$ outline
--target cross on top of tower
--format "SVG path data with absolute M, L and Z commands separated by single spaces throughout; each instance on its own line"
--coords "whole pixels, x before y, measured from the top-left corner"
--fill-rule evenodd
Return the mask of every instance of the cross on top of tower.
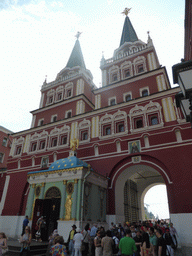
M 125 8 L 123 12 L 121 13 L 123 14 L 127 16 L 128 16 L 129 13 L 132 8 Z
M 79 30 L 75 36 L 78 40 L 79 38 L 82 33 L 83 32 L 79 32 Z

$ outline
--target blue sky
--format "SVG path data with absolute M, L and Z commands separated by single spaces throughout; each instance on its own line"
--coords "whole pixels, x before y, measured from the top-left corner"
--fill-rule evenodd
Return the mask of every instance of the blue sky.
M 1 29 L 0 66 L 1 72 L 0 81 L 2 88 L 0 106 L 3 110 L 0 124 L 15 132 L 29 128 L 31 123 L 31 115 L 29 112 L 38 108 L 39 104 L 41 87 L 46 75 L 48 82 L 53 81 L 59 71 L 65 67 L 75 42 L 75 34 L 79 31 L 83 32 L 80 38 L 80 42 L 87 68 L 91 70 L 94 78 L 94 82 L 98 88 L 101 82 L 100 62 L 103 50 L 105 58 L 111 58 L 115 49 L 119 46 L 124 21 L 124 17 L 121 13 L 125 7 L 131 7 L 132 9 L 129 16 L 138 36 L 138 38 L 145 42 L 147 41 L 147 31 L 149 31 L 154 44 L 161 64 L 167 68 L 171 84 L 172 82 L 172 74 L 171 67 L 183 58 L 184 24 L 184 1 L 174 1 L 136 0 L 132 1 L 104 0 L 95 1 L 91 0 L 53 1 L 55 0 L 1 0 L 0 7 L 0 17 Z

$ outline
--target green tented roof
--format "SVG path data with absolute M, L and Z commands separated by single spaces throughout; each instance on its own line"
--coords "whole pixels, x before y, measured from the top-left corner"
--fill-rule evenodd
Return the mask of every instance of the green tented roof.
M 138 38 L 134 29 L 128 16 L 126 16 L 123 29 L 122 35 L 121 37 L 120 46 L 122 45 L 126 42 L 133 42 L 138 41 Z
M 86 70 L 86 68 L 83 56 L 80 45 L 79 40 L 77 39 L 71 54 L 67 64 L 66 67 L 71 68 L 76 67 L 74 66 L 79 66 L 85 68 Z

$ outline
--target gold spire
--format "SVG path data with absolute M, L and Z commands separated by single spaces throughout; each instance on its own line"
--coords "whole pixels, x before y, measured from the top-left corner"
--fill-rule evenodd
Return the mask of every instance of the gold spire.
M 129 13 L 132 8 L 125 8 L 125 10 L 121 13 L 123 14 L 127 16 L 128 16 Z

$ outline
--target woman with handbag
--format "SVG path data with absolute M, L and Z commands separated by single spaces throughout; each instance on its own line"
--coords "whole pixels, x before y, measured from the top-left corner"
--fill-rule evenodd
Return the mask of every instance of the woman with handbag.
M 20 241 L 21 244 L 22 242 L 22 247 L 20 252 L 20 256 L 25 256 L 23 255 L 29 256 L 30 254 L 30 246 L 32 238 L 31 232 L 30 231 L 30 227 L 28 226 L 25 227 L 25 232 L 23 236 L 21 236 Z
M 8 249 L 7 248 L 7 238 L 5 234 L 6 233 L 1 232 L 0 235 L 0 256 L 4 255 L 4 253 L 6 253 Z

